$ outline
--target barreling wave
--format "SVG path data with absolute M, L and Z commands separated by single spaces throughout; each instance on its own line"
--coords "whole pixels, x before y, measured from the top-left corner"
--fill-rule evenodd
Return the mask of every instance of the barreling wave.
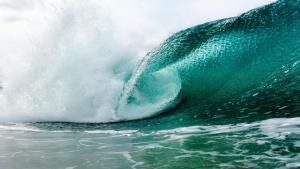
M 172 118 L 176 118 L 182 112 L 191 112 L 193 117 L 198 112 L 209 110 L 209 115 L 223 114 L 232 114 L 236 110 L 243 111 L 245 115 L 255 112 L 279 112 L 285 117 L 288 112 L 299 112 L 300 89 L 299 76 L 299 0 L 282 0 L 264 7 L 250 11 L 237 17 L 219 20 L 192 27 L 174 34 L 166 40 L 157 48 L 146 54 L 171 32 L 183 29 L 201 22 L 199 9 L 193 8 L 193 16 L 185 15 L 183 10 L 175 23 L 167 17 L 163 18 L 153 17 L 152 9 L 165 8 L 156 2 L 146 2 L 153 5 L 146 5 L 136 0 L 125 2 L 101 0 L 92 0 L 88 2 L 48 1 L 34 1 L 32 7 L 28 7 L 24 16 L 15 9 L 10 9 L 12 14 L 21 15 L 19 19 L 4 24 L 4 36 L 1 49 L 0 76 L 0 122 L 53 122 L 57 121 L 70 122 L 108 122 L 141 119 L 157 115 L 171 110 L 177 112 Z M 190 3 L 179 2 L 189 6 L 198 3 L 194 1 Z M 9 44 L 3 41 L 13 34 Z M 139 56 L 146 56 L 136 65 Z M 249 3 L 246 8 L 250 9 L 254 7 Z M 226 13 L 218 18 L 229 17 Z
M 196 106 L 224 104 L 233 101 L 237 104 L 248 98 L 258 96 L 256 100 L 248 101 L 252 104 L 258 101 L 272 109 L 284 109 L 289 107 L 291 111 L 299 108 L 299 72 L 300 50 L 300 0 L 281 0 L 274 3 L 248 12 L 236 17 L 210 22 L 181 31 L 171 36 L 157 49 L 148 54 L 140 63 L 123 89 L 116 111 L 118 118 L 122 120 L 139 119 L 156 115 L 174 108 L 179 103 L 184 101 L 181 106 L 187 109 L 192 105 Z M 275 96 L 276 91 L 282 91 L 269 103 L 262 103 L 261 99 Z M 275 108 L 278 103 L 286 104 Z M 290 96 L 290 101 L 286 102 L 287 96 Z

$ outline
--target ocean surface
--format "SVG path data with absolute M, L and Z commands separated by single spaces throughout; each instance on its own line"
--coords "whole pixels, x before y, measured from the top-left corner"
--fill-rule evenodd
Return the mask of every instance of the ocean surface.
M 183 121 L 185 115 L 175 115 L 176 119 L 171 115 L 142 121 L 111 124 L 89 124 L 57 123 L 1 124 L 0 129 L 0 167 L 10 169 L 20 168 L 27 169 L 48 169 L 52 168 L 63 169 L 76 169 L 115 168 L 119 169 L 136 168 L 231 168 L 300 168 L 300 119 L 296 117 L 294 118 L 273 118 L 252 122 L 248 122 L 233 124 L 219 124 L 211 124 L 205 121 L 195 124 L 185 124 Z
M 245 1 L 243 9 L 227 15 L 220 10 L 220 15 L 206 19 L 199 19 L 196 13 L 209 7 L 196 1 L 185 3 L 174 1 L 174 11 L 165 9 L 159 1 L 150 2 L 133 0 L 129 3 L 103 0 L 83 2 L 61 1 L 57 0 L 40 2 L 24 0 L 17 4 L 13 1 L 0 1 L 1 37 L 8 42 L 1 40 L 0 60 L 0 169 L 151 169 L 156 168 L 163 169 L 250 168 L 261 169 L 276 168 L 280 169 L 293 168 L 300 168 L 300 0 L 260 1 Z M 171 20 L 176 13 L 178 18 Z

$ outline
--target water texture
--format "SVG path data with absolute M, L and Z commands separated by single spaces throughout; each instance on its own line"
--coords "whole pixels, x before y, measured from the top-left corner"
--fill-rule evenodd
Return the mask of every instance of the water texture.
M 36 2 L 30 9 L 33 13 L 28 14 L 30 3 L 26 1 L 10 10 L 23 9 L 22 17 L 35 15 L 26 21 L 16 21 L 12 18 L 8 19 L 10 24 L 21 24 L 28 33 L 14 31 L 19 39 L 18 43 L 11 38 L 4 49 L 0 49 L 1 66 L 0 73 L 1 80 L 0 99 L 0 169 L 85 169 L 106 168 L 127 169 L 161 168 L 165 169 L 184 168 L 192 169 L 205 168 L 278 168 L 300 168 L 300 30 L 300 0 L 280 0 L 270 4 L 230 18 L 212 18 L 210 22 L 194 20 L 190 23 L 183 24 L 188 15 L 175 19 L 182 24 L 177 25 L 170 21 L 166 26 L 158 26 L 168 22 L 159 13 L 161 23 L 157 23 L 157 18 L 150 18 L 147 9 L 160 7 L 149 2 L 132 0 L 132 3 L 121 3 L 122 8 L 116 8 L 116 1 L 90 1 L 86 3 L 77 3 L 69 1 Z M 0 3 L 0 7 L 12 8 L 11 3 Z M 197 5 L 196 1 L 190 1 L 191 6 Z M 181 16 L 181 12 L 174 12 Z

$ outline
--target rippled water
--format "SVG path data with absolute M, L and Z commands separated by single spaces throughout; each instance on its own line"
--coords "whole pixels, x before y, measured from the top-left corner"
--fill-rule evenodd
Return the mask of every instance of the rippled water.
M 83 168 L 87 169 L 104 168 L 195 168 L 300 168 L 300 118 L 275 118 L 257 122 L 249 123 L 240 123 L 232 125 L 196 125 L 172 128 L 164 124 L 160 124 L 159 120 L 155 120 L 141 121 L 136 123 L 114 124 L 89 124 L 55 123 L 11 124 L 1 124 L 0 129 L 0 168 L 4 168 L 11 169 L 15 168 L 46 169 L 52 168 L 63 169 L 76 169 Z

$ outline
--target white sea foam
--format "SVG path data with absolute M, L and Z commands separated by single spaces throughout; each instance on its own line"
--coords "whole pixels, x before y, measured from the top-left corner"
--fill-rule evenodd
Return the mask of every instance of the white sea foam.
M 270 137 L 278 139 L 285 139 L 286 137 L 287 136 L 293 134 L 300 135 L 300 118 L 277 118 L 275 119 L 271 119 L 263 121 L 262 120 L 260 128 L 263 132 L 263 133 Z
M 39 132 L 43 131 L 37 128 L 33 127 L 32 127 L 22 124 L 16 124 L 12 125 L 0 125 L 0 130 L 13 131 L 19 131 L 34 132 Z
M 242 131 L 248 130 L 250 128 L 254 127 L 259 126 L 259 123 L 255 122 L 256 123 L 249 123 L 251 124 L 246 123 L 242 123 L 233 125 L 229 124 L 230 125 L 224 125 L 198 126 L 183 127 L 167 130 L 162 130 L 156 133 L 159 134 L 199 134 L 203 133 L 208 134 L 215 134 L 226 133 Z
M 134 134 L 138 132 L 138 130 L 119 130 L 121 131 L 115 130 L 87 130 L 84 132 L 91 134 L 103 134 L 118 135 L 126 135 L 128 136 Z
M 76 131 L 66 130 L 53 130 L 41 129 L 37 127 L 34 127 L 34 126 L 23 123 L 16 123 L 14 124 L 1 124 L 0 127 L 0 132 L 1 130 L 4 131 L 8 131 L 25 132 L 37 132 L 41 133 L 39 132 L 54 133 L 71 133 Z
M 181 127 L 173 129 L 167 130 L 162 130 L 155 133 L 161 135 L 168 134 L 182 135 L 199 134 L 203 134 L 201 133 L 210 134 L 215 134 L 228 133 L 246 131 L 250 129 L 251 128 L 256 128 L 261 130 L 263 134 L 276 139 L 284 139 L 287 137 L 286 136 L 294 134 L 298 136 L 300 133 L 299 127 L 300 125 L 300 118 L 273 118 L 275 119 L 270 119 L 257 122 L 249 123 L 244 123 L 224 125 L 199 126 Z M 258 144 L 264 144 L 264 142 L 259 140 Z

